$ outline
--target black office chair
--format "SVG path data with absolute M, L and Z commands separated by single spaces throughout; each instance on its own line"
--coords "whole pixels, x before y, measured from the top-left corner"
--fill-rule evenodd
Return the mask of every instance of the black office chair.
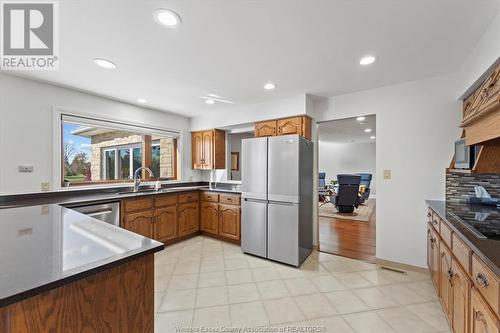
M 353 209 L 358 207 L 360 203 L 359 188 L 361 180 L 361 176 L 358 175 L 341 174 L 337 175 L 338 185 L 338 190 L 336 195 L 333 199 L 333 203 L 336 207 L 339 213 L 351 213 L 355 210 Z
M 324 202 L 325 200 L 325 198 L 328 194 L 328 192 L 326 184 L 326 173 L 322 172 L 320 172 L 319 175 L 319 181 L 318 185 L 319 199 L 320 202 Z
M 364 186 L 364 190 L 361 194 L 361 197 L 360 204 L 364 203 L 369 197 L 370 193 L 370 186 L 372 178 L 372 174 L 366 173 L 357 173 L 356 175 L 362 176 L 361 177 L 360 186 Z

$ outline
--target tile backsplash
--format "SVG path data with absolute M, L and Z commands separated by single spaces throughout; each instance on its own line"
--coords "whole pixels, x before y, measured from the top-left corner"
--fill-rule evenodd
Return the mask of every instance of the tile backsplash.
M 446 173 L 446 201 L 448 202 L 465 203 L 469 197 L 475 196 L 474 186 L 482 186 L 490 193 L 492 197 L 500 198 L 500 174 L 467 174 L 458 172 L 448 171 Z

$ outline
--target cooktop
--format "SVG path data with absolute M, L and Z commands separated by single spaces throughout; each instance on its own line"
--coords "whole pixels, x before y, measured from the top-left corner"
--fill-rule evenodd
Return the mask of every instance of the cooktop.
M 447 206 L 447 215 L 449 215 L 461 223 L 477 236 L 478 238 L 500 240 L 500 209 L 486 206 L 476 205 L 465 205 L 454 207 Z

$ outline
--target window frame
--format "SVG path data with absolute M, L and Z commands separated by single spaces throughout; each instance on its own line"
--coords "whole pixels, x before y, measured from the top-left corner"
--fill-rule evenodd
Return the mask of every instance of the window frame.
M 58 190 L 81 188 L 112 187 L 118 187 L 132 184 L 134 179 L 124 179 L 87 181 L 75 183 L 71 183 L 67 186 L 64 180 L 65 176 L 63 153 L 64 148 L 63 129 L 65 122 L 76 123 L 80 121 L 85 125 L 98 126 L 134 132 L 143 135 L 143 137 L 149 136 L 149 143 L 152 135 L 168 137 L 173 138 L 173 177 L 159 179 L 161 183 L 170 182 L 180 182 L 180 171 L 182 168 L 182 158 L 178 158 L 182 153 L 183 131 L 152 126 L 99 116 L 86 113 L 81 113 L 53 107 L 53 150 L 53 183 Z M 148 176 L 144 170 L 141 178 L 145 183 L 155 181 L 158 179 Z M 145 142 L 148 140 L 143 140 L 141 146 L 144 152 Z M 115 160 L 119 158 L 118 151 L 115 154 Z M 115 165 L 115 178 L 117 175 L 117 170 Z M 119 146 L 108 149 L 111 150 L 115 149 Z M 130 162 L 133 163 L 133 157 Z

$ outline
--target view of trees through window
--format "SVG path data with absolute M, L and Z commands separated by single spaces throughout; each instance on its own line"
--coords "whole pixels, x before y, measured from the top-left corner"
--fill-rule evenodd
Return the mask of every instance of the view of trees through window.
M 176 179 L 176 158 L 177 150 L 176 139 L 167 135 L 147 134 L 127 130 L 108 128 L 99 126 L 80 124 L 72 122 L 62 121 L 62 153 L 63 185 L 68 186 L 82 184 L 105 182 L 128 182 L 133 179 L 134 171 L 146 164 L 153 172 L 155 179 Z M 146 155 L 142 152 L 146 148 Z

